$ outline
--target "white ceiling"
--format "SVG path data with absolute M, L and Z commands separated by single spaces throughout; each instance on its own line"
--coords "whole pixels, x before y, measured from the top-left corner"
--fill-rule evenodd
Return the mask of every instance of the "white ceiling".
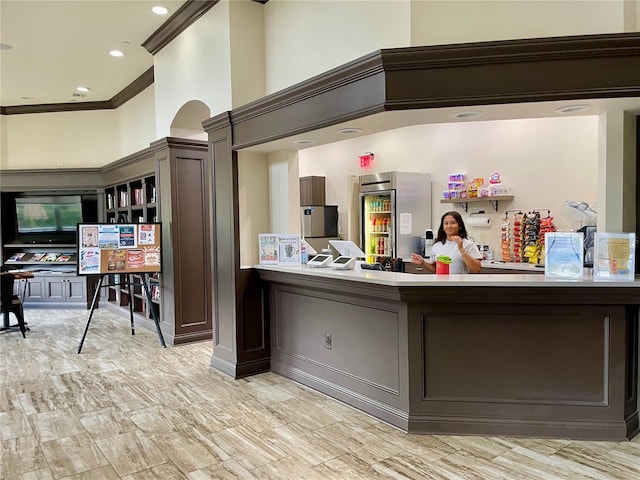
M 36 105 L 54 103 L 107 101 L 125 88 L 153 65 L 153 57 L 141 45 L 185 2 L 166 0 L 84 0 L 80 1 L 38 0 L 0 0 L 0 43 L 10 45 L 11 49 L 0 50 L 0 106 Z M 166 6 L 170 11 L 169 15 L 159 16 L 150 12 L 153 5 Z M 125 51 L 125 56 L 120 58 L 111 57 L 108 52 L 113 49 Z M 87 86 L 92 90 L 82 96 L 75 90 L 77 86 Z

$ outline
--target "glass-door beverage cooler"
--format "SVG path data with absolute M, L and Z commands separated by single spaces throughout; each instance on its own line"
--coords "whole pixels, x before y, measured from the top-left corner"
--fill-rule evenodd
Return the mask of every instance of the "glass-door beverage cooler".
M 425 230 L 431 227 L 431 182 L 429 173 L 386 172 L 360 176 L 361 240 L 362 249 L 367 254 L 367 263 L 372 263 L 384 257 L 409 259 L 412 252 L 420 253 L 420 239 Z

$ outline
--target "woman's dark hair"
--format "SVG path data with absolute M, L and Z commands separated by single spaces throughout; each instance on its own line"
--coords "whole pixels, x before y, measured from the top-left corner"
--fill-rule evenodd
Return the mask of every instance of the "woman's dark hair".
M 461 216 L 458 212 L 454 211 L 450 211 L 442 214 L 440 225 L 438 230 L 437 237 L 436 241 L 445 244 L 446 242 L 447 236 L 443 228 L 444 218 L 447 216 L 452 216 L 456 221 L 459 226 L 458 236 L 464 239 L 468 238 L 468 236 L 464 222 Z

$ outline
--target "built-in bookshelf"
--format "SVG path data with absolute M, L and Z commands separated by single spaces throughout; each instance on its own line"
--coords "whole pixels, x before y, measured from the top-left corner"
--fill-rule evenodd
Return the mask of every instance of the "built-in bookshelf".
M 158 221 L 158 214 L 156 184 L 155 174 L 150 174 L 119 183 L 105 188 L 105 214 L 106 222 L 113 223 L 148 223 Z M 128 315 L 130 303 L 135 315 L 144 319 L 152 319 L 151 309 L 144 290 L 141 276 L 133 274 L 127 275 L 116 274 L 107 276 L 107 301 L 112 306 L 121 307 Z M 151 293 L 158 318 L 160 317 L 160 280 L 158 275 L 152 275 L 147 282 Z M 126 282 L 131 281 L 131 292 Z
M 156 329 L 151 317 L 151 306 L 157 307 L 160 328 L 168 344 L 174 345 L 212 338 L 211 290 L 210 283 L 209 202 L 208 197 L 211 162 L 206 141 L 167 137 L 154 142 L 146 149 L 114 162 L 103 170 L 105 193 L 103 220 L 109 222 L 127 221 L 132 224 L 141 221 L 145 223 L 161 222 L 163 243 L 162 274 L 146 276 L 152 299 L 148 301 L 138 277 L 132 275 L 133 292 L 129 294 L 128 287 L 118 285 L 113 275 L 106 275 L 109 285 L 101 299 L 101 305 L 125 317 L 130 317 L 129 305 L 134 313 L 134 320 L 149 328 Z M 142 202 L 140 202 L 140 189 L 142 189 Z
M 151 174 L 144 177 L 115 185 L 105 188 L 105 199 L 106 221 L 112 223 L 136 223 L 153 222 L 157 221 L 156 188 L 155 175 Z

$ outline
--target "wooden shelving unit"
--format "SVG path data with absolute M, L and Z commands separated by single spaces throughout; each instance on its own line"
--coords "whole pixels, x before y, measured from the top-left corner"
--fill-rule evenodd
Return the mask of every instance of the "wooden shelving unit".
M 147 176 L 111 186 L 105 188 L 106 214 L 106 221 L 112 223 L 140 223 L 157 221 L 156 186 L 155 175 L 149 174 Z
M 514 196 L 510 196 L 500 195 L 502 196 L 478 197 L 468 198 L 446 199 L 441 199 L 440 202 L 442 204 L 452 203 L 457 204 L 466 212 L 468 211 L 468 203 L 489 203 L 497 213 L 498 210 L 499 202 L 503 202 L 507 203 L 513 201 Z
M 91 276 L 77 276 L 77 250 L 75 231 L 49 233 L 19 234 L 17 226 L 16 201 L 17 197 L 49 197 L 53 195 L 77 195 L 81 197 L 83 216 L 88 221 L 96 221 L 98 217 L 98 197 L 97 192 L 85 189 L 72 190 L 60 189 L 54 193 L 49 190 L 35 189 L 27 194 L 20 192 L 0 192 L 0 203 L 2 215 L 2 225 L 0 229 L 1 245 L 0 254 L 3 268 L 13 270 L 30 270 L 34 276 L 18 286 L 18 294 L 22 295 L 25 306 L 32 308 L 87 308 L 88 298 L 95 281 Z
M 151 173 L 128 181 L 105 187 L 105 218 L 108 223 L 148 223 L 158 221 L 158 210 L 156 200 L 156 175 Z M 121 307 L 128 316 L 129 310 L 129 305 L 132 304 L 134 314 L 146 320 L 152 319 L 150 306 L 143 287 L 141 275 L 129 275 L 132 293 L 126 285 L 126 277 L 120 273 L 107 276 L 107 302 L 112 306 Z M 152 302 L 157 313 L 160 318 L 160 302 L 158 294 L 158 299 Z M 157 275 L 152 278 L 157 292 L 160 288 L 160 280 Z M 150 290 L 152 283 L 151 278 L 148 283 Z

